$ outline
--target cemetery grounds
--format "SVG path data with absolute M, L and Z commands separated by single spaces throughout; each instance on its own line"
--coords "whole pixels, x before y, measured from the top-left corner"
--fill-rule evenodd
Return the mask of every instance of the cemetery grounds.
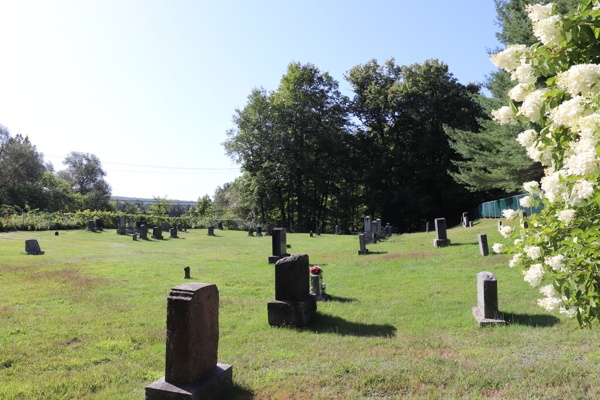
M 600 326 L 581 331 L 573 320 L 557 312 L 549 313 L 535 304 L 542 295 L 523 280 L 519 270 L 509 268 L 507 254 L 480 257 L 476 234 L 486 232 L 490 249 L 495 242 L 510 243 L 496 231 L 496 220 L 478 220 L 473 227 L 448 229 L 452 247 L 433 249 L 434 232 L 398 235 L 368 247 L 370 255 L 358 256 L 359 243 L 357 235 L 331 235 L 287 234 L 290 254 L 309 254 L 311 265 L 321 265 L 331 301 L 318 303 L 317 316 L 306 329 L 272 328 L 267 324 L 267 302 L 274 299 L 274 266 L 266 263 L 271 251 L 271 237 L 248 237 L 246 232 L 216 230 L 217 237 L 208 237 L 206 229 L 182 232 L 179 239 L 132 241 L 131 235 L 116 235 L 114 228 L 98 233 L 83 231 L 22 232 L 0 233 L 0 399 L 144 399 L 144 387 L 164 375 L 166 303 L 170 289 L 185 282 L 183 268 L 190 265 L 192 281 L 217 284 L 220 294 L 220 327 L 219 362 L 233 365 L 233 386 L 222 399 L 489 399 L 600 399 Z M 508 326 L 478 328 L 470 311 L 476 302 L 475 274 L 487 270 L 497 275 L 499 308 L 508 322 Z M 36 238 L 45 254 L 36 256 L 22 254 L 25 240 Z

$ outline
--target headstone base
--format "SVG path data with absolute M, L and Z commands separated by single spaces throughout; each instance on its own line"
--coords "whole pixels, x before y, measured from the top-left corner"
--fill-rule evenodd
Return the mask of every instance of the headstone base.
M 257 233 L 256 236 L 258 237 L 262 237 L 263 236 L 262 233 Z
M 357 253 L 359 255 L 365 255 L 369 253 L 368 249 L 364 249 L 366 250 L 358 250 Z
M 163 240 L 163 236 L 162 235 L 160 236 L 156 236 L 152 235 L 151 237 L 154 239 L 161 240 Z
M 433 246 L 436 247 L 446 247 L 450 245 L 451 245 L 451 240 L 447 239 L 433 239 Z
M 268 257 L 268 264 L 274 264 L 280 259 L 290 256 L 290 255 L 286 253 L 286 254 L 281 255 L 277 256 L 273 255 Z
M 45 251 L 41 251 L 42 250 L 38 251 L 34 251 L 26 252 L 28 251 L 22 252 L 23 254 L 32 255 L 41 255 L 45 254 Z
M 120 228 L 116 230 L 116 233 L 121 235 L 125 235 L 127 232 L 125 228 Z
M 500 324 L 504 324 L 507 322 L 502 318 L 501 314 L 496 315 L 501 318 L 495 319 L 485 318 L 479 307 L 473 307 L 472 309 L 472 313 L 476 320 L 479 327 L 491 326 Z
M 149 385 L 145 389 L 145 400 L 210 400 L 217 399 L 223 390 L 232 385 L 232 366 L 230 365 L 217 363 L 217 366 L 197 380 L 190 384 L 174 384 L 166 382 L 164 377 L 163 377 Z
M 273 300 L 268 303 L 268 323 L 272 326 L 287 326 L 298 327 L 307 325 L 315 314 L 317 309 L 315 296 L 309 294 L 303 297 L 303 299 L 299 301 L 287 301 Z

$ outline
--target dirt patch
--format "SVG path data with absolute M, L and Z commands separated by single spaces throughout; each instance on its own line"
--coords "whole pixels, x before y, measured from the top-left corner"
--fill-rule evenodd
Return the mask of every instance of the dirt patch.
M 4 267 L 0 267 L 0 272 L 12 272 L 29 271 L 38 270 L 42 267 L 38 266 L 2 266 Z
M 34 274 L 29 277 L 30 280 L 36 280 L 51 281 L 75 287 L 79 289 L 86 288 L 91 288 L 110 284 L 112 282 L 108 279 L 97 277 L 92 277 L 83 275 L 78 271 L 74 269 L 62 269 L 64 270 L 50 271 L 46 271 Z
M 406 253 L 402 254 L 398 253 L 390 254 L 382 256 L 381 258 L 386 259 L 406 258 L 413 259 L 420 259 L 434 257 L 438 257 L 442 254 L 434 253 L 419 252 L 416 252 L 412 253 Z

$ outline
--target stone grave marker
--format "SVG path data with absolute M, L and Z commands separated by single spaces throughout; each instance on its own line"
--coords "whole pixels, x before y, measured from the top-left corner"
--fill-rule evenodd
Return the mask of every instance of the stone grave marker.
M 489 253 L 487 237 L 487 235 L 483 233 L 479 233 L 477 236 L 479 245 L 480 255 L 483 256 L 487 256 Z
M 429 226 L 429 222 L 426 222 L 426 227 L 425 232 L 429 233 L 428 232 L 430 231 Z
M 445 247 L 451 245 L 451 241 L 447 237 L 445 218 L 436 218 L 434 222 L 435 222 L 436 233 L 436 237 L 433 241 L 433 247 Z
M 366 242 L 365 233 L 361 234 L 359 234 L 359 242 L 360 248 L 358 251 L 358 255 L 363 255 L 368 254 L 368 250 L 366 247 Z
M 273 228 L 271 236 L 272 236 L 272 256 L 268 256 L 268 264 L 275 264 L 279 259 L 290 256 L 287 252 L 286 233 L 286 228 Z
M 527 216 L 527 212 L 526 212 L 523 210 L 519 210 L 519 215 L 521 223 L 520 226 L 524 229 L 528 229 Z
M 95 226 L 96 230 L 103 230 L 104 226 L 104 225 L 101 219 L 96 219 L 95 222 Z
M 222 391 L 232 384 L 232 366 L 218 363 L 219 317 L 219 295 L 216 285 L 212 284 L 191 282 L 172 288 L 167 301 L 167 324 L 165 376 L 145 387 L 145 400 L 216 399 Z
M 497 286 L 496 275 L 490 272 L 485 271 L 476 274 L 477 296 L 477 305 L 471 309 L 479 327 L 483 327 L 488 325 L 501 324 L 505 323 L 502 314 L 499 313 L 498 309 Z
M 25 240 L 25 249 L 24 253 L 28 254 L 29 255 L 43 255 L 45 252 L 41 250 L 41 249 L 37 240 L 35 239 Z
M 208 236 L 215 236 L 214 231 L 214 227 L 210 226 L 208 228 Z
M 190 274 L 190 268 L 191 267 L 187 266 L 184 269 L 184 279 L 191 279 Z
M 340 234 L 340 230 L 339 225 L 336 225 L 335 228 L 335 234 L 338 235 Z
M 500 220 L 498 221 L 497 222 L 497 230 L 499 231 L 501 230 L 503 226 L 503 222 Z
M 162 232 L 162 228 L 157 226 L 153 228 L 152 238 L 155 239 L 161 240 L 163 239 Z
M 169 227 L 168 222 L 163 222 L 161 227 L 163 232 L 167 232 L 169 231 Z
M 310 234 L 310 237 L 313 237 L 313 233 L 311 230 L 309 234 Z
M 139 231 L 140 233 L 140 238 L 144 240 L 146 240 L 148 239 L 147 235 L 148 233 L 148 229 L 147 225 L 141 223 Z
M 366 216 L 365 218 L 364 216 L 364 232 L 372 232 L 372 219 L 370 216 Z
M 474 222 L 470 221 L 468 223 L 468 227 L 472 227 L 472 223 Z
M 463 227 L 465 227 L 465 228 L 469 226 L 468 212 L 463 212 L 461 220 Z
M 96 230 L 94 221 L 92 220 L 88 220 L 87 225 L 87 230 L 93 232 Z
M 138 237 L 136 233 L 135 232 L 132 236 L 132 240 L 135 241 L 137 241 L 137 237 Z
M 55 233 L 55 236 L 59 236 L 59 232 L 57 230 Z
M 262 228 L 259 226 L 257 226 L 256 231 L 256 235 L 257 237 L 261 237 L 263 236 L 262 233 Z
M 268 302 L 268 323 L 272 326 L 303 326 L 307 324 L 315 314 L 317 307 L 315 297 L 310 295 L 309 290 L 309 258 L 307 254 L 295 255 L 283 258 L 277 261 L 275 265 L 275 300 Z
M 177 229 L 173 227 L 173 228 L 170 229 L 170 238 L 178 238 L 177 231 Z
M 116 232 L 118 234 L 122 235 L 126 234 L 126 230 L 124 224 L 124 216 L 120 216 L 119 227 Z
M 250 237 L 254 237 L 254 230 L 253 228 L 249 228 L 248 231 L 248 236 Z

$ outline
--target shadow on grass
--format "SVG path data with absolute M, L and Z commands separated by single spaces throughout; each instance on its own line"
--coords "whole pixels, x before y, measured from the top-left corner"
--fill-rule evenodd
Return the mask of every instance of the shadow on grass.
M 381 251 L 377 252 L 378 251 L 373 251 L 369 250 L 369 252 L 365 255 L 370 255 L 374 254 L 375 255 L 382 254 L 386 254 L 389 252 L 385 251 Z
M 328 295 L 328 297 L 326 301 L 330 301 L 343 303 L 354 302 L 358 301 L 358 299 L 354 298 L 349 298 L 333 296 L 334 295 Z
M 309 328 L 301 328 L 301 330 L 309 330 L 315 333 L 335 333 L 346 336 L 354 336 L 363 337 L 367 336 L 374 337 L 394 337 L 397 329 L 393 326 L 388 324 L 384 325 L 372 324 L 366 324 L 348 321 L 342 318 L 317 312 L 310 324 Z
M 450 246 L 454 247 L 455 246 L 473 245 L 478 245 L 478 242 L 469 242 L 465 243 L 452 243 Z
M 315 266 L 324 266 L 328 265 L 327 263 L 323 263 L 315 264 L 310 263 L 309 265 L 310 267 Z
M 256 398 L 253 391 L 249 389 L 234 382 L 231 386 L 218 397 L 218 400 L 230 400 L 232 399 L 237 400 L 248 400 Z
M 556 325 L 561 319 L 551 315 L 537 314 L 527 314 L 509 313 L 505 312 L 503 314 L 505 321 L 509 324 L 516 324 L 529 326 L 536 327 L 548 327 Z

